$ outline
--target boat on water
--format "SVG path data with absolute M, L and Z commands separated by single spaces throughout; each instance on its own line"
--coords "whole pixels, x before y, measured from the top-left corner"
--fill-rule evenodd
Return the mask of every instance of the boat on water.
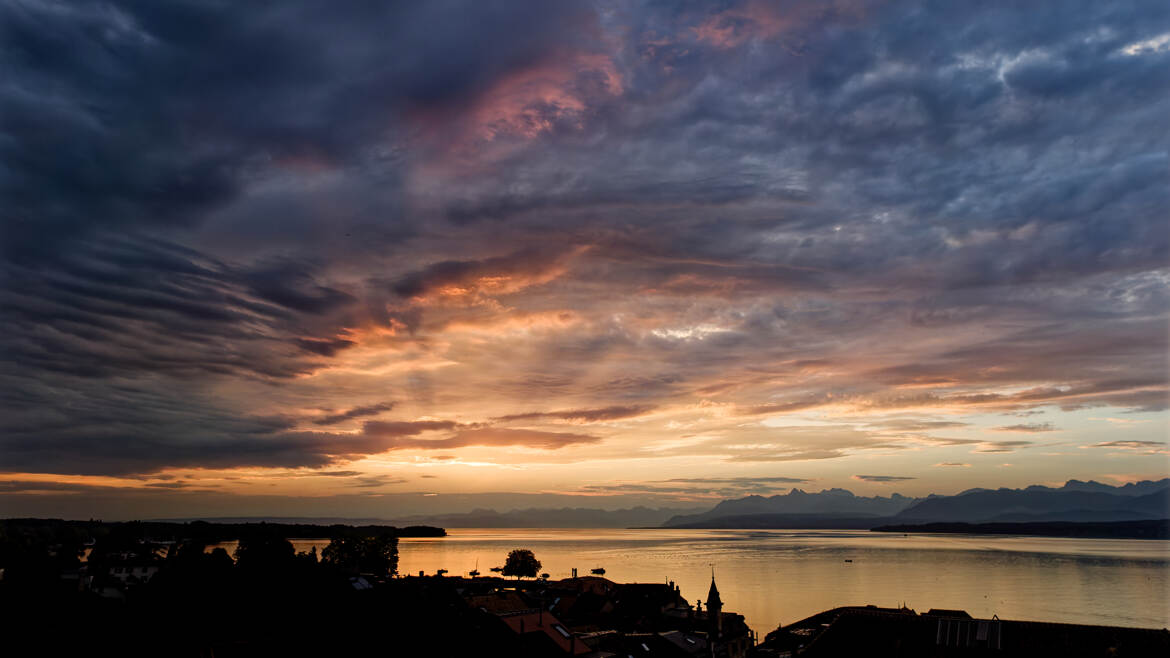
M 441 576 L 442 576 L 448 573 L 448 569 L 439 569 L 436 571 L 436 575 Z
M 503 571 L 503 567 L 501 566 L 491 567 L 490 571 L 495 572 L 501 572 Z
M 478 560 L 476 560 L 476 562 L 475 569 L 469 572 L 469 576 L 473 578 L 478 577 L 480 576 L 480 572 L 478 569 Z
M 595 575 L 603 575 L 607 572 L 606 571 L 603 567 L 598 567 L 591 570 L 591 573 Z

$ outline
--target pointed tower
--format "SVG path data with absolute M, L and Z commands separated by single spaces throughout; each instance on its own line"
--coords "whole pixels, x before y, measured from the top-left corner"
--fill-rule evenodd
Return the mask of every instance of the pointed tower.
M 713 572 L 712 573 L 712 580 L 706 602 L 708 619 L 710 626 L 711 638 L 718 638 L 721 634 L 722 628 L 722 603 Z

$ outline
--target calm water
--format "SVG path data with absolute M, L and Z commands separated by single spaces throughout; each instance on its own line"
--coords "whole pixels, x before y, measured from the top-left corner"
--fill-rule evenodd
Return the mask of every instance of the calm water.
M 904 535 L 853 531 L 602 530 L 450 529 L 448 538 L 399 540 L 399 573 L 433 572 L 441 567 L 463 576 L 477 565 L 486 576 L 492 566 L 502 565 L 509 549 L 530 548 L 553 578 L 567 577 L 575 566 L 583 576 L 598 565 L 606 568 L 606 577 L 619 582 L 677 582 L 687 600 L 705 598 L 713 564 L 726 610 L 738 612 L 761 634 L 829 608 L 845 605 L 899 606 L 902 602 L 922 612 L 932 607 L 965 609 L 974 616 L 1161 628 L 1170 625 L 1170 542 L 993 536 Z M 297 551 L 327 545 L 327 541 L 294 540 Z

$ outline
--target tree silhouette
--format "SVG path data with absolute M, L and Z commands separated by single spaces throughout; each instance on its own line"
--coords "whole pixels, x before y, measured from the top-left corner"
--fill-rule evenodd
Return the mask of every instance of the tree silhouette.
M 502 573 L 504 576 L 529 577 L 535 577 L 541 568 L 541 563 L 535 556 L 531 550 L 525 549 L 514 549 L 508 555 Z
M 397 550 L 397 538 L 391 535 L 382 535 L 371 537 L 349 537 L 335 538 L 321 553 L 321 563 L 349 571 L 382 575 L 396 573 L 398 557 Z
M 278 570 L 287 568 L 293 561 L 295 557 L 295 552 L 291 542 L 282 537 L 269 534 L 258 534 L 250 537 L 241 538 L 235 552 L 235 557 L 237 565 L 242 568 L 252 570 Z

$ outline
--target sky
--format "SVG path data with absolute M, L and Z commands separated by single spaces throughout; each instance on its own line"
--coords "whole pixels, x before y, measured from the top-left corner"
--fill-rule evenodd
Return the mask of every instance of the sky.
M 842 487 L 863 495 L 915 495 L 1093 479 L 1112 484 L 1167 476 L 1170 297 L 1170 4 L 1163 2 L 624 2 L 69 2 L 17 0 L 0 6 L 0 515 L 106 519 L 256 515 L 382 517 L 486 507 L 705 507 L 727 497 Z

